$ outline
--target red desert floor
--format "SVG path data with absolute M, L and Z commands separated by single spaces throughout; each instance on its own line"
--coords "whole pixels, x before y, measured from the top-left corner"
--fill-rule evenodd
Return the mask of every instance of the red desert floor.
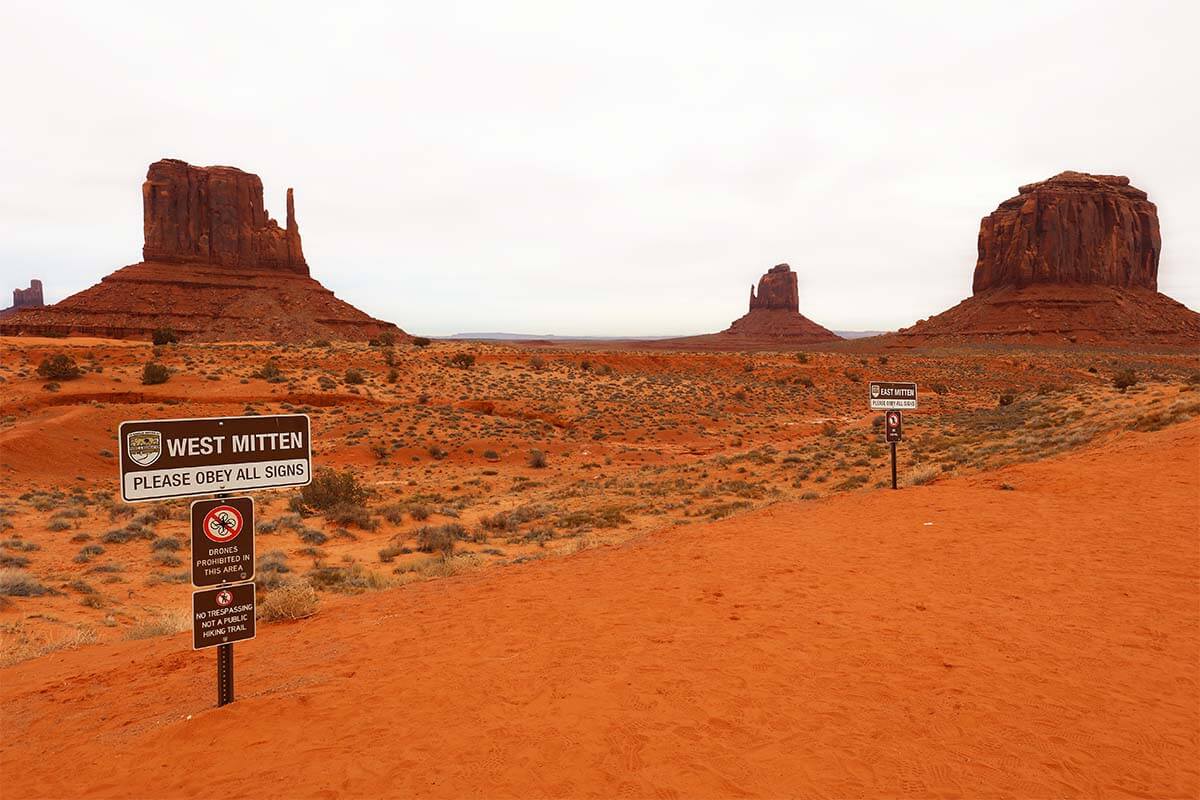
M 1074 796 L 1195 797 L 1200 791 L 1200 421 L 1153 433 L 1126 433 L 1100 449 L 902 491 L 851 493 L 809 503 L 783 504 L 725 521 L 677 528 L 622 545 L 332 602 L 306 623 L 263 626 L 258 639 L 237 648 L 238 702 L 214 709 L 213 652 L 192 653 L 187 635 L 84 647 L 1 670 L 3 797 L 330 797 L 347 796 L 536 797 L 1043 797 Z

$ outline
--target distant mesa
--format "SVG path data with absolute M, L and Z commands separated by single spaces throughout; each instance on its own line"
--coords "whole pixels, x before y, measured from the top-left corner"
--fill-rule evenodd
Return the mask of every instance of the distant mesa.
M 184 339 L 299 341 L 318 339 L 364 340 L 387 332 L 399 337 L 406 336 L 395 324 L 375 319 L 338 298 L 310 276 L 297 225 L 292 188 L 287 190 L 286 225 L 281 228 L 264 207 L 261 178 L 231 166 L 195 167 L 174 158 L 151 163 L 143 186 L 143 261 L 115 271 L 95 285 L 48 307 L 19 309 L 0 323 L 0 335 L 76 335 L 145 339 L 157 328 L 172 328 Z
M 735 321 L 721 334 L 730 336 L 785 339 L 796 342 L 816 342 L 837 340 L 841 337 L 799 313 L 799 302 L 797 274 L 784 262 L 773 267 L 760 278 L 757 288 L 751 287 L 748 313 Z
M 29 289 L 13 288 L 13 302 L 11 307 L 0 310 L 0 318 L 11 315 L 19 309 L 30 308 L 40 308 L 44 306 L 43 285 L 39 279 L 31 279 Z
M 1005 201 L 981 222 L 972 296 L 947 311 L 899 331 L 896 336 L 913 344 L 937 340 L 986 340 L 1040 343 L 1194 343 L 1200 341 L 1200 315 L 1157 291 L 1158 264 L 1162 246 L 1156 207 L 1142 190 L 1132 187 L 1128 177 L 1067 172 L 1037 183 L 1021 186 L 1018 195 Z

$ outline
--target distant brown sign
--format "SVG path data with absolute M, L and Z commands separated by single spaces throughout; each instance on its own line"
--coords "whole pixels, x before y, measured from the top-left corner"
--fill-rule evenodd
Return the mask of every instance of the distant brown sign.
M 193 649 L 201 649 L 255 638 L 255 583 L 249 582 L 222 587 L 198 590 L 192 593 Z
M 122 422 L 119 429 L 121 494 L 125 501 L 132 502 L 280 487 L 306 485 L 311 481 L 311 448 L 310 425 L 307 415 L 285 415 L 133 421 Z
M 254 577 L 254 502 L 249 496 L 223 499 L 195 501 L 191 506 L 191 527 L 192 582 L 197 588 L 250 580 Z

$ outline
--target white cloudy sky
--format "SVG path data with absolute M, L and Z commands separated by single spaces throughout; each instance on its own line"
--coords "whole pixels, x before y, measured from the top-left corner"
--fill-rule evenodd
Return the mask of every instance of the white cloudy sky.
M 141 184 L 148 163 L 162 157 L 239 166 L 262 176 L 270 210 L 282 219 L 286 186 L 296 187 L 298 217 L 313 274 L 345 299 L 412 332 L 495 331 L 649 335 L 717 331 L 744 311 L 749 286 L 768 266 L 787 260 L 799 273 L 802 312 L 834 329 L 895 328 L 944 309 L 969 294 L 979 219 L 1023 184 L 1069 169 L 1126 174 L 1159 205 L 1164 242 L 1159 288 L 1200 309 L 1199 15 L 1192 3 L 825 3 L 683 2 L 279 3 L 9 3 L 0 22 L 3 116 L 0 133 L 0 290 L 42 277 L 51 301 L 84 288 L 115 268 L 141 259 Z

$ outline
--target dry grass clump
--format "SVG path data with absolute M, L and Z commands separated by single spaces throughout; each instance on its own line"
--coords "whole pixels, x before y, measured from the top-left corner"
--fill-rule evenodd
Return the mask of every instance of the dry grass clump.
M 97 642 L 99 638 L 95 630 L 89 627 L 74 628 L 62 637 L 49 639 L 35 633 L 19 622 L 0 629 L 0 667 L 5 667 L 55 652 L 75 649 L 79 647 Z
M 131 640 L 137 640 L 179 633 L 191 629 L 192 625 L 191 611 L 176 609 L 160 609 L 150 617 L 138 621 L 126 631 L 125 638 Z
M 318 609 L 319 598 L 312 584 L 305 579 L 286 582 L 271 590 L 259 604 L 258 611 L 259 618 L 269 621 L 294 621 L 314 615 Z
M 30 597 L 48 594 L 51 590 L 39 582 L 35 577 L 20 569 L 8 568 L 0 568 L 0 596 L 17 596 Z
M 924 464 L 915 466 L 907 472 L 903 480 L 902 485 L 907 486 L 918 486 L 930 483 L 938 478 L 943 472 L 937 464 Z

